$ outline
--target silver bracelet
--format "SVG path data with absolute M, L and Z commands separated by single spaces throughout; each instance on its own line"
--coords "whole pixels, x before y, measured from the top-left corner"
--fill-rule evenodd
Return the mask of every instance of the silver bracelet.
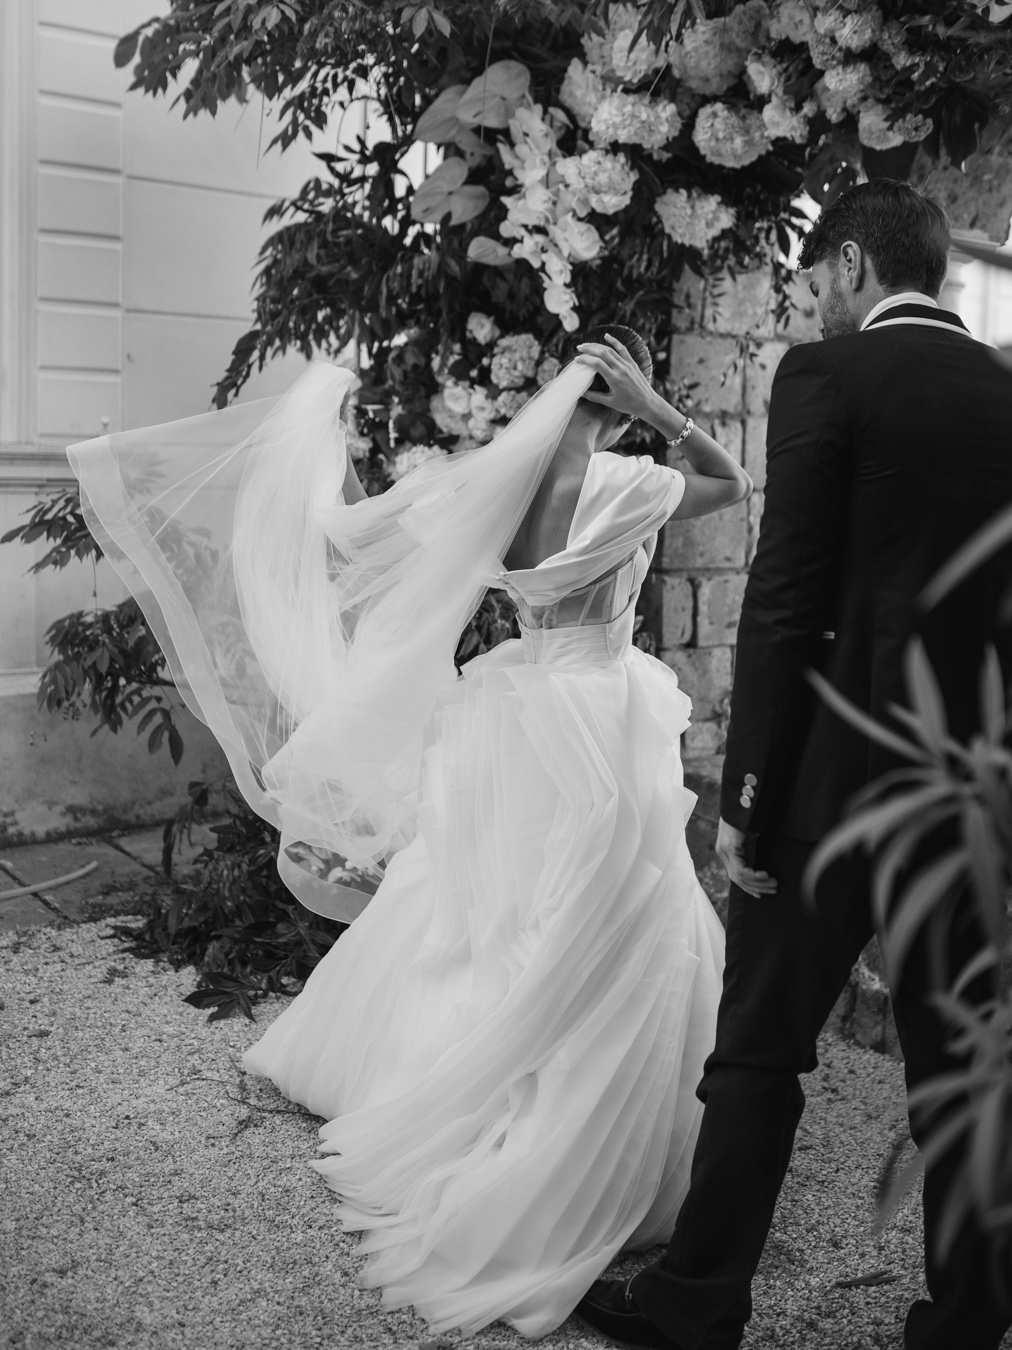
M 687 419 L 682 431 L 676 438 L 668 440 L 666 444 L 668 448 L 676 448 L 682 444 L 689 436 L 695 428 L 694 420 L 691 417 Z

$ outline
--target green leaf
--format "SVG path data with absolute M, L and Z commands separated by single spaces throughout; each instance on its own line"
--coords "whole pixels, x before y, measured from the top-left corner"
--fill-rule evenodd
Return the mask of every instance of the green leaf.
M 113 60 L 115 68 L 121 68 L 129 64 L 133 59 L 136 53 L 142 28 L 138 28 L 119 39 L 114 48 Z
M 921 639 L 916 636 L 909 641 L 905 654 L 904 663 L 906 680 L 914 710 L 922 724 L 922 739 L 926 747 L 937 755 L 941 755 L 948 731 L 943 699 Z
M 1007 717 L 1003 674 L 995 646 L 990 642 L 986 647 L 985 658 L 980 672 L 979 691 L 979 701 L 983 733 L 989 743 L 997 745 L 1003 740 L 1007 725 Z
M 890 974 L 890 983 L 894 985 L 898 980 L 907 954 L 919 931 L 944 899 L 950 895 L 956 883 L 965 877 L 968 861 L 966 849 L 958 848 L 945 853 L 922 869 L 903 892 L 884 934 L 883 943 L 883 957 Z
M 827 704 L 851 725 L 877 743 L 899 755 L 916 763 L 931 763 L 931 757 L 915 744 L 905 740 L 877 722 L 866 713 L 837 692 L 833 686 L 818 672 L 809 670 L 805 676 Z
M 969 540 L 939 571 L 922 593 L 920 603 L 924 609 L 931 609 L 997 551 L 1012 541 L 1012 507 L 1007 507 L 994 519 Z

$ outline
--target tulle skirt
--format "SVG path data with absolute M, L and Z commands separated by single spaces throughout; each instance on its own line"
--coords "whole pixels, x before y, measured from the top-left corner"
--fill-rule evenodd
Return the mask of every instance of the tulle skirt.
M 691 707 L 668 667 L 634 649 L 618 660 L 581 657 L 578 642 L 556 660 L 530 661 L 519 642 L 509 642 L 471 663 L 443 697 L 429 729 L 414 840 L 391 860 L 376 896 L 243 1061 L 248 1071 L 271 1078 L 286 1096 L 326 1119 L 317 1169 L 341 1199 L 337 1212 L 345 1228 L 363 1233 L 364 1284 L 381 1287 L 387 1306 L 413 1305 L 438 1330 L 474 1331 L 500 1318 L 531 1338 L 557 1328 L 617 1253 L 668 1239 L 686 1187 L 702 1107 L 694 1093 L 713 1039 L 723 957 L 723 931 L 695 877 L 683 831 L 695 798 L 683 785 L 678 744 Z

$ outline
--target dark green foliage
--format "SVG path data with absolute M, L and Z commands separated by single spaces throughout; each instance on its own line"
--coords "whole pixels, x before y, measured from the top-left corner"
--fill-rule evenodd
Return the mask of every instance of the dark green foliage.
M 937 1122 L 923 1150 L 903 1168 L 897 1148 L 886 1164 L 879 1199 L 881 1222 L 889 1218 L 922 1171 L 965 1135 L 969 1140 L 965 1162 L 950 1191 L 940 1237 L 943 1255 L 972 1209 L 1005 1252 L 1012 1243 L 1012 952 L 1008 886 L 1012 872 L 1012 705 L 995 651 L 989 650 L 980 679 L 980 733 L 964 746 L 950 736 L 943 701 L 924 649 L 915 641 L 907 653 L 907 682 L 911 711 L 895 709 L 904 732 L 882 726 L 844 699 L 819 676 L 811 676 L 823 696 L 850 724 L 909 763 L 870 786 L 855 802 L 850 816 L 818 847 L 809 869 L 812 882 L 834 858 L 859 846 L 874 858 L 873 903 L 889 977 L 897 978 L 916 936 L 926 928 L 943 946 L 955 898 L 969 886 L 987 945 L 931 997 L 940 1013 L 951 1024 L 954 1050 L 967 1057 L 967 1068 L 926 1082 L 910 1094 L 910 1109 Z M 1012 541 L 1012 511 L 1006 510 L 958 553 L 929 587 L 926 597 L 935 604 L 991 554 Z M 952 845 L 911 874 L 908 864 L 927 835 L 945 826 L 955 827 Z M 977 1007 L 961 998 L 969 982 L 990 969 L 1002 973 L 996 1000 Z
M 170 896 L 152 899 L 150 914 L 139 927 L 120 923 L 114 930 L 136 957 L 165 957 L 176 969 L 191 963 L 199 973 L 198 988 L 185 1000 L 201 1008 L 212 1007 L 211 1021 L 239 1011 L 248 1017 L 253 1003 L 270 993 L 295 994 L 343 930 L 344 926 L 308 911 L 296 901 L 277 875 L 276 860 L 279 838 L 277 831 L 251 811 L 230 781 L 213 784 L 190 783 L 190 800 L 166 829 L 164 861 L 169 861 L 176 843 L 193 821 L 212 808 L 222 817 L 211 827 L 216 837 L 215 846 L 198 854 L 196 882 L 176 886 Z

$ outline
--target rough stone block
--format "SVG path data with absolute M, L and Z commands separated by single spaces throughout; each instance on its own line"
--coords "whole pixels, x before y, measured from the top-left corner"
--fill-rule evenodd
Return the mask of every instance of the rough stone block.
M 760 532 L 762 514 L 764 506 L 764 492 L 757 491 L 752 494 L 748 502 L 748 522 L 746 560 L 749 567 L 754 559 Z
M 743 464 L 751 478 L 755 489 L 760 491 L 764 488 L 766 479 L 766 452 L 767 420 L 766 416 L 749 416 L 743 422 L 744 440 Z
M 693 705 L 693 722 L 697 724 L 716 721 L 725 715 L 731 686 L 732 672 L 731 647 L 661 649 L 660 657 L 678 676 L 680 686 L 691 698 Z M 717 753 L 711 750 L 704 753 Z
M 671 338 L 671 380 L 676 387 L 683 382 L 691 387 L 688 396 L 693 413 L 738 413 L 743 405 L 743 372 L 738 357 L 738 345 L 734 339 L 690 334 L 677 334 Z
M 737 568 L 745 566 L 748 537 L 748 511 L 746 503 L 740 503 L 723 511 L 689 520 L 676 520 L 669 523 L 664 530 L 661 557 L 662 569 Z
M 708 289 L 703 310 L 703 323 L 706 330 L 714 333 L 738 335 L 754 332 L 762 336 L 773 336 L 771 272 L 767 264 L 748 271 L 740 273 L 733 279 L 726 273 L 715 279 Z
M 770 393 L 776 369 L 790 344 L 782 340 L 763 342 L 750 360 L 744 363 L 745 402 L 745 412 L 750 415 L 762 415 L 768 412 Z
M 686 269 L 682 276 L 674 286 L 672 294 L 672 329 L 677 332 L 687 332 L 699 330 L 702 323 L 704 284 L 703 279 Z
M 682 742 L 683 755 L 687 761 L 709 757 L 723 752 L 725 743 L 725 731 L 720 723 L 711 721 L 690 724 L 683 735 Z
M 695 594 L 693 584 L 689 578 L 677 575 L 661 575 L 659 579 L 660 621 L 660 630 L 657 635 L 659 647 L 666 648 L 686 645 L 694 640 Z
M 696 641 L 699 648 L 730 645 L 735 642 L 743 595 L 747 578 L 744 573 L 727 573 L 721 575 L 703 578 L 697 582 L 697 608 Z

